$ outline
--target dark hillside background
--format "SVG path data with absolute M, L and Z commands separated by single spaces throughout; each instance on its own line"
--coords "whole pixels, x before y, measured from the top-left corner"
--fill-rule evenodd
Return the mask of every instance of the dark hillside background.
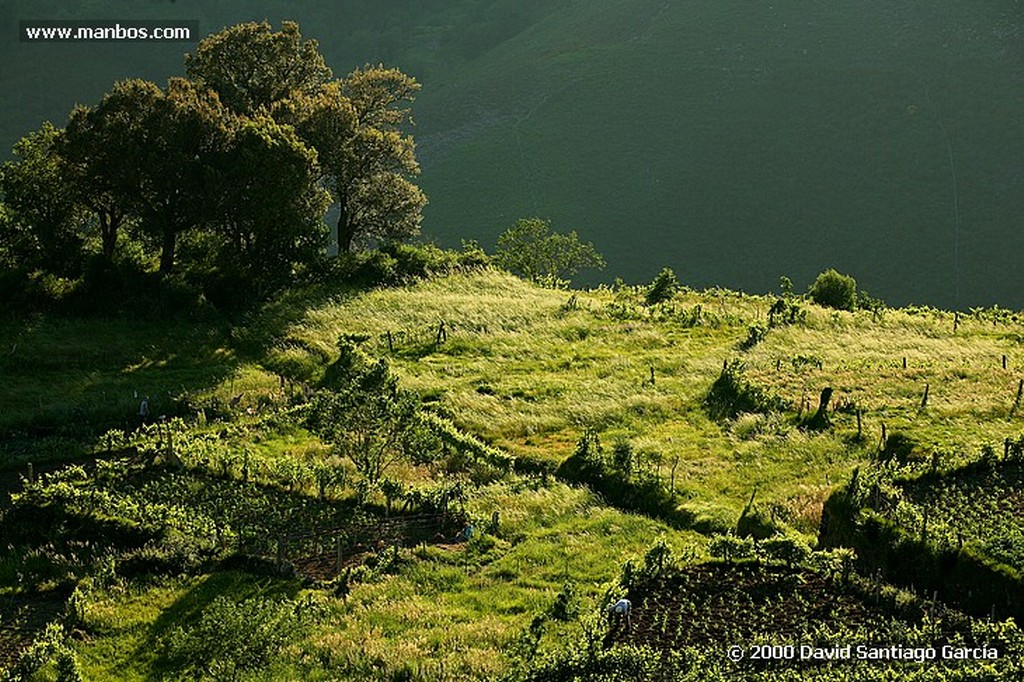
M 642 0 L 465 0 L 318 2 L 167 0 L 50 2 L 7 0 L 1 4 L 0 79 L 4 92 L 0 142 L 6 155 L 15 140 L 48 118 L 60 126 L 74 102 L 93 103 L 116 79 L 138 75 L 161 82 L 182 70 L 184 43 L 27 45 L 16 40 L 18 19 L 87 18 L 198 18 L 203 35 L 244 20 L 295 18 L 306 36 L 315 37 L 338 76 L 366 61 L 394 63 L 425 85 L 415 108 L 423 187 L 430 198 L 423 233 L 447 246 L 469 237 L 487 246 L 519 217 L 536 215 L 552 219 L 557 230 L 576 229 L 604 253 L 610 266 L 599 278 L 644 281 L 668 264 L 689 284 L 766 291 L 785 273 L 801 288 L 826 266 L 849 272 L 868 290 L 892 303 L 927 303 L 950 308 L 992 304 L 1024 308 L 1024 280 L 1016 268 L 1024 243 L 1020 213 L 1024 191 L 1024 6 L 1020 0 L 905 2 L 894 0 L 775 1 L 699 0 L 683 3 Z

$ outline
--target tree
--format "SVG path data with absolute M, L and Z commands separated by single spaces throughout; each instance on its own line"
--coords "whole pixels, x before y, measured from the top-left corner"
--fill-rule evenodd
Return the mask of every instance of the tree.
M 317 182 L 319 171 L 315 152 L 304 145 L 291 127 L 278 124 L 267 116 L 259 116 L 238 126 L 220 164 L 217 231 L 227 241 L 223 257 L 234 271 L 243 275 L 258 297 L 285 282 L 296 264 L 312 261 L 326 244 L 326 227 L 322 221 L 330 196 Z
M 215 214 L 216 198 L 209 188 L 216 183 L 218 158 L 222 156 L 232 136 L 232 129 L 237 123 L 220 104 L 215 94 L 181 78 L 171 78 L 165 92 L 151 82 L 135 79 L 117 83 L 99 107 L 113 117 L 126 116 L 131 120 L 125 125 L 124 156 L 119 157 L 119 162 L 108 169 L 110 183 L 116 188 L 118 203 L 140 218 L 142 229 L 160 242 L 160 271 L 165 274 L 173 271 L 178 237 L 182 232 L 210 223 Z
M 250 116 L 261 110 L 268 114 L 277 102 L 298 95 L 312 96 L 332 78 L 332 72 L 326 65 L 315 40 L 302 40 L 298 24 L 290 21 L 282 22 L 282 31 L 274 33 L 270 24 L 265 21 L 239 24 L 209 36 L 198 44 L 195 54 L 185 54 L 186 72 L 190 78 L 217 93 L 222 103 L 234 113 Z
M 587 268 L 603 268 L 606 262 L 590 242 L 581 242 L 576 232 L 572 231 L 565 235 L 550 232 L 550 222 L 537 218 L 519 219 L 514 226 L 498 236 L 495 263 L 512 273 L 530 280 L 558 282 Z
M 144 132 L 139 129 L 145 122 L 147 112 L 159 94 L 152 89 L 137 83 L 118 85 L 94 108 L 79 106 L 72 111 L 59 147 L 60 156 L 66 165 L 70 189 L 77 200 L 94 212 L 99 230 L 102 253 L 109 259 L 113 258 L 120 229 L 129 215 L 129 197 L 138 178 L 134 160 L 139 152 L 135 145 L 144 144 Z
M 391 466 L 405 459 L 415 450 L 436 448 L 433 438 L 419 417 L 419 400 L 417 394 L 399 388 L 395 377 L 389 373 L 386 361 L 382 360 L 352 379 L 346 388 L 339 391 L 323 391 L 313 400 L 308 421 L 311 430 L 332 445 L 337 454 L 348 459 L 371 486 L 375 486 Z
M 60 131 L 47 121 L 40 129 L 25 136 L 13 147 L 14 159 L 6 162 L 0 168 L 0 188 L 5 208 L 0 219 L 0 229 L 8 259 L 20 266 L 29 269 L 43 269 L 63 275 L 75 274 L 80 262 L 86 214 L 68 190 L 67 178 L 57 153 Z
M 318 151 L 325 181 L 339 207 L 337 227 L 339 248 L 347 252 L 358 244 L 373 240 L 399 240 L 418 234 L 427 197 L 410 179 L 419 173 L 413 138 L 402 131 L 403 126 L 411 121 L 410 110 L 402 105 L 412 102 L 420 86 L 416 80 L 395 69 L 367 65 L 354 71 L 346 79 L 324 86 L 315 97 L 293 101 L 288 116 L 296 122 L 301 136 Z
M 676 293 L 679 289 L 679 283 L 674 273 L 671 269 L 666 267 L 662 269 L 653 281 L 645 295 L 645 304 L 650 306 L 670 300 Z
M 814 302 L 820 305 L 840 310 L 852 311 L 856 308 L 857 300 L 856 282 L 853 277 L 842 274 L 833 269 L 829 269 L 819 274 L 808 290 L 808 294 Z
M 344 79 L 334 81 L 314 40 L 303 41 L 297 23 L 284 21 L 281 32 L 274 33 L 267 22 L 240 24 L 203 39 L 194 55 L 186 55 L 186 71 L 191 78 L 216 92 L 226 107 L 237 114 L 252 116 L 261 111 L 270 114 L 279 122 L 295 126 L 303 142 L 317 150 L 323 181 L 339 208 L 337 230 L 340 249 L 345 251 L 372 240 L 400 240 L 418 233 L 427 197 L 411 180 L 419 171 L 412 137 L 402 131 L 411 120 L 407 103 L 412 103 L 420 83 L 396 69 L 368 65 L 354 71 Z

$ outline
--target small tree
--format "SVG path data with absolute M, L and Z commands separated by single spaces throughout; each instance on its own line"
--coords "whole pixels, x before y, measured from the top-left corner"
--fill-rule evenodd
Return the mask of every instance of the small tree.
M 808 290 L 808 295 L 817 304 L 834 309 L 851 311 L 855 309 L 857 304 L 857 295 L 856 282 L 854 278 L 840 273 L 833 269 L 829 269 L 819 274 Z
M 649 306 L 664 302 L 670 300 L 679 289 L 679 283 L 674 273 L 671 269 L 666 267 L 656 276 L 649 288 L 645 296 L 645 304 Z
M 558 283 L 584 269 L 605 267 L 606 262 L 591 243 L 581 241 L 575 231 L 564 234 L 551 232 L 551 222 L 537 218 L 519 219 L 514 226 L 501 234 L 498 238 L 494 262 L 499 266 L 521 277 L 535 281 Z
M 417 394 L 400 389 L 387 370 L 387 362 L 381 361 L 371 367 L 345 390 L 338 392 L 322 392 L 313 400 L 307 426 L 332 446 L 338 455 L 350 460 L 369 486 L 376 486 L 390 468 L 416 450 L 437 449 L 436 439 L 424 425 L 419 413 L 419 400 Z

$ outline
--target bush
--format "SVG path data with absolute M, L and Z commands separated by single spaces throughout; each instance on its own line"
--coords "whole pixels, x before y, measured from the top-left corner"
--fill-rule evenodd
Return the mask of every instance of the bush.
M 580 604 L 580 598 L 573 582 L 567 581 L 557 596 L 549 611 L 550 617 L 554 620 L 565 622 L 573 620 L 579 615 L 581 609 Z
M 191 672 L 197 679 L 208 676 L 217 679 L 235 679 L 241 674 L 260 670 L 268 666 L 315 612 L 311 604 L 287 601 L 278 603 L 262 598 L 253 598 L 237 603 L 225 596 L 215 598 L 203 611 L 197 622 L 173 630 L 164 643 L 165 652 L 172 663 L 181 670 Z
M 679 284 L 678 280 L 671 269 L 666 267 L 656 276 L 649 288 L 645 296 L 645 304 L 649 306 L 664 302 L 670 300 L 679 289 Z
M 713 557 L 723 559 L 729 562 L 740 559 L 753 557 L 755 552 L 755 545 L 752 538 L 741 538 L 731 534 L 716 534 L 711 537 L 708 547 L 709 554 Z
M 591 243 L 581 241 L 575 231 L 564 234 L 551 232 L 551 222 L 536 218 L 518 220 L 515 225 L 504 232 L 498 237 L 494 263 L 516 275 L 533 281 L 554 285 L 561 285 L 566 278 L 573 276 L 581 270 L 604 267 L 606 261 Z
M 813 301 L 822 306 L 840 310 L 853 311 L 857 305 L 857 297 L 856 282 L 853 277 L 842 274 L 833 269 L 829 269 L 819 274 L 808 290 L 808 294 Z
M 759 413 L 763 414 L 783 409 L 786 405 L 781 399 L 748 382 L 743 375 L 743 364 L 736 360 L 724 366 L 718 379 L 714 382 L 705 399 L 703 405 L 710 417 L 717 420 L 732 419 L 743 413 Z
M 760 549 L 769 562 L 783 563 L 789 567 L 799 564 L 807 559 L 810 551 L 807 545 L 798 539 L 781 535 L 777 535 L 763 541 L 760 545 Z

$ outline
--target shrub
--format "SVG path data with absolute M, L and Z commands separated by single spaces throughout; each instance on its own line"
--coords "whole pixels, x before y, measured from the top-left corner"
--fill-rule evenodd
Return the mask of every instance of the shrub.
M 581 242 L 575 230 L 565 234 L 550 232 L 551 222 L 535 218 L 517 220 L 515 225 L 504 232 L 498 237 L 494 264 L 528 280 L 555 285 L 562 284 L 565 279 L 584 269 L 603 268 L 606 262 L 591 242 Z
M 857 297 L 856 282 L 853 277 L 842 274 L 833 269 L 829 269 L 819 274 L 808 290 L 808 294 L 813 301 L 822 306 L 840 310 L 853 311 L 857 305 Z
M 711 556 L 731 562 L 738 559 L 754 557 L 755 544 L 752 538 L 741 538 L 731 534 L 717 534 L 712 536 L 708 546 L 708 551 Z
M 241 674 L 260 670 L 266 667 L 314 613 L 305 603 L 286 601 L 279 603 L 261 598 L 253 598 L 237 603 L 225 596 L 215 598 L 204 610 L 196 623 L 174 629 L 164 642 L 165 652 L 175 665 L 194 674 L 198 678 L 208 676 L 217 679 L 235 679 Z
M 762 341 L 767 336 L 767 329 L 759 324 L 756 324 L 749 327 L 747 337 L 740 343 L 739 348 L 744 351 L 749 350 Z
M 766 413 L 782 409 L 785 405 L 781 399 L 748 382 L 743 376 L 743 364 L 736 360 L 723 366 L 722 372 L 711 388 L 703 403 L 704 408 L 711 417 L 717 420 L 732 419 L 743 413 Z
M 645 304 L 650 306 L 670 300 L 679 289 L 679 283 L 674 273 L 671 269 L 666 267 L 656 276 L 649 288 L 645 296 Z
M 797 539 L 781 535 L 779 535 L 766 539 L 761 543 L 760 548 L 767 560 L 785 564 L 789 567 L 799 564 L 806 560 L 810 552 L 806 544 Z
M 554 620 L 565 622 L 575 619 L 580 614 L 580 599 L 575 586 L 573 582 L 567 581 L 556 597 L 554 602 L 551 607 L 549 613 L 550 617 Z

